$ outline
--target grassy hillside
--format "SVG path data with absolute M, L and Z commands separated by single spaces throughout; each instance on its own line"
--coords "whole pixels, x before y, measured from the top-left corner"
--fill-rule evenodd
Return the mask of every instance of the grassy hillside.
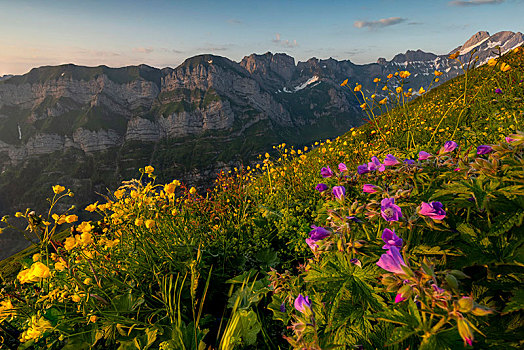
M 85 209 L 99 218 L 82 224 L 66 209 L 74 202 L 68 189 L 56 185 L 52 188 L 49 213 L 18 212 L 15 216 L 28 222 L 27 234 L 39 237 L 34 249 L 1 262 L 0 334 L 9 348 L 47 347 L 53 349 L 235 349 L 278 349 L 385 348 L 457 349 L 469 347 L 504 349 L 522 347 L 524 239 L 522 235 L 524 215 L 524 140 L 523 125 L 524 53 L 521 48 L 430 91 L 414 100 L 406 71 L 377 82 L 377 90 L 391 92 L 386 103 L 360 93 L 357 82 L 340 82 L 357 93 L 370 122 L 339 137 L 299 149 L 282 144 L 256 164 L 219 177 L 213 189 L 202 195 L 176 181 L 160 184 L 151 165 L 141 169 L 141 179 L 124 182 L 106 201 L 94 203 Z M 5 218 L 1 227 L 6 227 L 14 218 Z

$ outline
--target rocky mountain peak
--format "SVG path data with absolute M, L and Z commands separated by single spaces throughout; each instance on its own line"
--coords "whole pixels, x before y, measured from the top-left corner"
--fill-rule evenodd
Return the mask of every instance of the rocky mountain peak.
M 294 58 L 284 53 L 278 53 L 274 54 L 270 52 L 261 55 L 253 54 L 244 57 L 239 64 L 252 74 L 257 75 L 269 75 L 273 73 L 279 76 L 285 81 L 290 81 L 296 67 Z
M 434 54 L 423 51 L 419 49 L 415 51 L 411 50 L 406 51 L 406 53 L 402 54 L 397 54 L 392 60 L 392 62 L 396 62 L 399 63 L 404 62 L 427 61 L 435 59 L 438 56 Z
M 463 49 L 474 46 L 478 45 L 481 42 L 485 40 L 490 37 L 490 34 L 486 31 L 479 31 L 468 39 L 462 46 L 461 49 Z

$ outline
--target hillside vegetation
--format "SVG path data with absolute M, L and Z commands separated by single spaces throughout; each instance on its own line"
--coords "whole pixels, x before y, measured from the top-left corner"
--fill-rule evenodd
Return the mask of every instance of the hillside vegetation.
M 203 195 L 176 180 L 165 184 L 157 183 L 153 166 L 143 167 L 141 179 L 126 181 L 109 197 L 84 208 L 99 218 L 79 223 L 76 215 L 56 210 L 73 204 L 72 192 L 59 184 L 52 188 L 49 213 L 20 212 L 2 219 L 2 228 L 17 220 L 27 220 L 26 235 L 38 238 L 37 245 L 0 263 L 0 334 L 5 348 L 94 349 L 386 349 L 522 348 L 524 253 L 524 135 L 523 131 L 524 51 L 520 47 L 480 68 L 463 67 L 465 74 L 433 89 L 410 86 L 409 72 L 400 71 L 374 81 L 378 92 L 390 94 L 386 100 L 364 94 L 359 82 L 340 82 L 355 92 L 369 118 L 368 123 L 337 138 L 298 149 L 281 144 L 270 154 L 261 155 L 259 163 L 219 177 L 212 189 Z

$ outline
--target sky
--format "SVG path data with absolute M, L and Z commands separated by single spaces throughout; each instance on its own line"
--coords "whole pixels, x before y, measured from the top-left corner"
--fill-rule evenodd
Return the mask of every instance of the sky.
M 282 52 L 293 56 L 296 61 L 304 61 L 312 57 L 322 58 L 348 59 L 358 64 L 375 62 L 380 56 L 390 60 L 394 55 L 410 49 L 445 54 L 462 44 L 477 31 L 486 30 L 492 35 L 500 31 L 524 32 L 524 0 L 398 0 L 343 0 L 261 0 L 257 1 L 217 0 L 212 1 L 156 0 L 88 0 L 0 0 L 0 76 L 7 74 L 24 74 L 34 67 L 71 63 L 90 66 L 105 65 L 112 67 L 146 64 L 156 67 L 176 67 L 187 58 L 208 52 L 238 61 L 250 53 Z

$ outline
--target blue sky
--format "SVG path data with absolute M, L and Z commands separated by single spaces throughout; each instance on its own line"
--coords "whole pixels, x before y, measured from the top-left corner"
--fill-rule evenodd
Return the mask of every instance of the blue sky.
M 115 67 L 143 63 L 158 67 L 175 67 L 189 57 L 203 53 L 213 53 L 238 61 L 244 56 L 253 53 L 284 52 L 302 61 L 312 57 L 346 59 L 359 64 L 375 62 L 379 56 L 390 59 L 397 53 L 412 49 L 444 54 L 460 45 L 477 31 L 486 30 L 491 34 L 504 30 L 524 32 L 524 0 L 455 0 L 409 1 L 378 0 L 374 1 L 336 0 L 239 1 L 235 0 L 149 1 L 92 0 L 88 1 L 62 0 L 0 0 L 0 74 L 22 74 L 34 67 L 67 63 L 94 66 L 102 64 Z

